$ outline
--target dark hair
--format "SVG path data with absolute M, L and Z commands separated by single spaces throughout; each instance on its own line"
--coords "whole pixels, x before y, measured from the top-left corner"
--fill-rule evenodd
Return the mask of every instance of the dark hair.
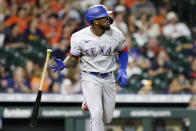
M 13 30 L 13 28 L 19 25 L 15 23 L 16 24 L 12 24 L 10 27 L 10 30 Z
M 54 18 L 58 19 L 58 15 L 56 13 L 52 13 L 49 17 L 50 18 Z

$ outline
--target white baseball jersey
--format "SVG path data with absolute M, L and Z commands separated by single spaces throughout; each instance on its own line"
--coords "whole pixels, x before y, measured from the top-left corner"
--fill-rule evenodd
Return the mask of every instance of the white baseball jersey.
M 99 37 L 92 33 L 90 27 L 87 27 L 73 34 L 71 40 L 71 48 L 70 53 L 73 55 L 81 56 L 80 62 L 80 66 L 81 70 L 89 72 L 94 72 L 105 73 L 113 71 L 116 69 L 115 54 L 116 51 L 120 51 L 124 49 L 126 47 L 126 43 L 123 34 L 117 28 L 113 27 L 108 31 L 106 31 L 103 35 Z

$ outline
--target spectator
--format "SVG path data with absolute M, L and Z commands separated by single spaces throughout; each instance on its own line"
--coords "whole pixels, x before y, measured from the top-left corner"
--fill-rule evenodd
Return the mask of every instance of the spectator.
M 128 30 L 128 36 L 132 37 L 132 36 L 136 31 L 138 27 L 136 26 L 135 21 L 136 19 L 134 14 L 130 13 L 127 20 Z
M 44 0 L 40 1 L 40 6 L 42 10 L 44 13 L 44 15 L 45 13 L 47 17 L 48 15 L 48 17 L 52 15 L 52 14 L 56 14 L 55 10 L 53 10 L 51 3 L 51 1 L 47 1 Z
M 168 11 L 173 10 L 171 9 L 176 9 L 177 7 L 176 8 L 177 4 L 176 2 L 178 1 L 168 0 L 161 0 L 159 1 L 155 0 L 151 0 L 157 8 L 162 8 L 162 7 L 166 9 Z
M 194 57 L 191 63 L 191 67 L 186 69 L 185 70 L 185 77 L 190 80 L 192 80 L 196 79 L 196 57 Z
M 41 75 L 42 71 L 40 68 L 36 70 L 35 71 L 33 74 L 33 76 L 30 82 L 31 88 L 31 92 L 33 93 L 37 93 L 38 92 L 41 80 Z M 47 72 L 43 87 L 43 92 L 47 92 L 45 93 L 49 92 L 49 88 L 52 81 L 51 80 L 48 76 L 48 74 Z
M 62 12 L 65 10 L 61 11 L 62 13 L 61 15 L 59 12 L 58 16 L 62 23 L 62 25 L 65 25 L 69 23 L 70 18 L 68 13 L 66 12 Z
M 40 20 L 38 24 L 38 27 L 43 33 L 45 37 L 49 32 L 50 30 L 50 27 L 48 19 L 49 19 L 47 15 L 44 13 L 42 13 L 40 17 Z
M 134 5 L 138 0 L 125 0 L 125 4 L 127 8 L 132 9 Z
M 100 4 L 105 5 L 108 10 L 114 10 L 114 6 L 117 5 L 117 1 L 113 0 L 101 0 Z
M 0 21 L 3 21 L 4 20 L 6 15 L 9 13 L 9 9 L 6 7 L 6 3 L 2 1 L 0 1 Z
M 152 63 L 151 67 L 149 71 L 149 75 L 152 77 L 162 74 L 172 73 L 171 67 L 170 64 L 169 57 L 164 49 L 163 49 L 161 50 L 157 53 L 156 59 L 152 62 Z
M 25 67 L 24 67 L 27 80 L 31 81 L 30 80 L 32 79 L 34 71 L 35 71 L 35 67 L 33 66 L 35 66 L 33 61 L 29 60 L 28 59 L 25 63 Z
M 38 89 L 39 91 L 39 86 L 41 81 L 41 77 L 43 69 L 40 67 L 44 64 L 43 63 L 39 63 L 41 62 L 35 60 L 34 62 L 33 60 L 33 71 L 30 81 L 31 92 L 33 93 L 37 93 Z M 48 73 L 47 71 L 46 76 L 43 87 L 43 92 L 47 92 L 49 91 L 51 82 L 52 82 L 50 78 L 49 77 Z
M 19 15 L 17 16 L 12 16 L 8 18 L 5 22 L 6 25 L 10 26 L 14 24 L 18 24 L 19 25 L 19 29 L 21 36 L 23 34 L 25 29 L 26 29 L 28 25 L 29 19 L 27 16 L 27 13 L 25 12 L 27 12 L 25 8 L 21 8 L 19 11 Z
M 144 32 L 144 34 L 147 34 L 147 30 L 149 23 L 149 19 L 148 21 L 149 15 L 148 17 L 147 13 L 143 12 L 145 13 L 142 13 L 140 17 L 135 21 L 136 26 Z
M 133 60 L 136 66 L 137 66 L 143 69 L 145 68 L 149 68 L 151 64 L 150 60 L 146 58 L 146 57 L 142 55 L 140 50 L 133 47 L 132 42 L 131 43 L 130 38 L 127 37 L 126 40 L 128 46 L 130 50 L 131 61 L 132 60 Z
M 151 65 L 151 61 L 140 53 L 137 54 L 139 55 L 136 55 L 135 59 L 134 57 L 135 63 L 136 65 L 142 69 L 148 69 Z M 135 50 L 131 50 L 131 52 L 136 52 L 134 51 L 138 52 Z
M 167 23 L 166 18 L 167 12 L 166 8 L 162 7 L 159 9 L 159 11 L 158 15 L 154 18 L 154 22 L 158 24 L 159 24 L 160 28 L 160 32 L 162 32 L 162 30 L 163 26 Z
M 128 48 L 130 51 L 133 47 L 134 49 L 133 44 L 132 42 L 133 42 L 129 36 L 127 36 L 126 38 L 125 36 L 125 40 L 127 43 Z
M 156 9 L 153 4 L 153 3 L 148 0 L 138 0 L 138 2 L 137 2 L 133 5 L 132 12 L 133 13 L 136 15 L 136 18 L 140 17 L 143 13 L 146 13 L 148 15 L 155 15 L 156 11 Z
M 71 69 L 68 69 L 67 78 L 63 80 L 63 82 L 61 86 L 61 93 L 64 94 L 72 94 L 81 93 L 81 88 L 79 80 L 80 73 L 79 68 L 79 66 L 77 66 L 75 70 Z
M 137 44 L 137 46 L 141 48 L 142 47 L 148 42 L 148 37 L 144 31 L 143 29 L 138 27 L 136 31 L 133 35 L 133 38 Z
M 62 30 L 60 34 L 59 32 L 59 35 L 54 38 L 57 40 L 54 40 L 58 43 L 60 43 L 61 40 L 67 40 L 68 43 L 70 43 L 71 37 L 72 34 L 74 29 L 73 28 L 70 22 L 68 22 L 68 23 L 62 26 Z
M 189 57 L 189 59 L 188 57 L 189 61 L 192 61 L 195 56 L 196 58 L 196 38 L 192 44 L 190 43 L 185 43 L 181 45 L 178 45 L 176 48 L 176 53 L 179 53 L 181 51 L 185 49 L 185 50 L 189 50 L 189 55 L 188 53 Z
M 21 67 L 17 67 L 14 73 L 13 78 L 9 80 L 7 87 L 8 94 L 9 93 L 30 93 L 30 83 L 26 78 L 26 76 L 23 68 Z
M 38 6 L 34 6 L 30 8 L 29 11 L 30 16 L 31 14 L 31 19 L 36 19 L 40 18 L 40 17 L 42 13 L 42 8 L 36 7 Z M 33 11 L 32 9 L 33 7 Z
M 5 39 L 4 27 L 4 23 L 0 20 L 0 47 L 3 46 Z
M 50 90 L 48 90 L 54 93 L 60 93 L 60 85 L 61 85 L 64 78 L 64 76 L 60 74 L 57 73 L 59 72 L 54 72 L 56 73 L 50 73 L 49 76 L 52 82 L 51 82 L 50 86 Z
M 194 94 L 195 96 L 196 92 L 196 79 L 194 79 L 191 86 L 191 90 L 192 94 Z
M 9 81 L 9 77 L 6 72 L 6 65 L 2 63 L 0 65 L 0 92 L 6 93 L 7 91 L 7 86 Z
M 27 0 L 26 2 L 22 4 L 23 3 L 18 4 L 20 5 L 20 8 L 24 8 L 26 12 L 26 16 L 28 16 L 29 20 L 33 18 L 34 18 L 33 13 L 33 12 L 35 8 L 35 4 L 31 3 L 32 2 L 29 2 L 33 0 L 28 1 L 30 0 Z
M 58 15 L 60 19 L 64 19 L 64 22 L 63 20 L 62 24 L 67 24 L 68 22 L 68 20 L 72 19 L 76 20 L 77 23 L 80 23 L 81 21 L 81 17 L 77 9 L 76 8 L 78 7 L 74 7 L 72 3 L 66 3 L 65 7 L 63 8 L 65 9 L 60 10 L 58 14 Z M 67 19 L 65 21 L 64 17 L 65 18 Z
M 164 49 L 164 48 L 158 45 L 158 41 L 159 42 L 157 38 L 158 37 L 151 37 L 148 42 L 146 48 L 145 46 L 142 50 L 142 52 L 149 60 L 153 61 L 155 58 L 157 53 L 162 49 Z
M 172 94 L 177 94 L 190 93 L 191 91 L 191 86 L 189 80 L 186 79 L 184 75 L 185 74 L 179 74 L 177 78 L 174 78 L 169 86 L 169 93 Z
M 3 20 L 6 21 L 9 17 L 10 19 L 17 18 L 18 10 L 19 7 L 18 4 L 12 4 L 8 7 L 5 7 L 10 11 L 6 14 L 3 15 L 5 15 Z M 7 27 L 11 26 L 9 24 L 5 24 L 6 28 Z
M 159 24 L 155 23 L 154 20 L 155 16 L 150 16 L 149 21 L 149 23 L 147 28 L 147 32 L 146 32 L 148 37 L 159 37 L 161 33 L 160 30 L 160 28 Z
M 52 0 L 51 2 L 52 8 L 56 11 L 54 12 L 59 13 L 59 11 L 60 11 L 64 8 L 65 4 L 65 1 L 63 0 Z
M 68 41 L 69 42 L 70 42 L 72 33 L 74 32 L 74 28 L 72 27 L 71 23 L 68 22 L 67 24 L 63 25 L 62 30 L 63 28 L 62 33 L 60 38 L 63 39 L 67 39 Z
M 79 21 L 78 23 L 77 19 L 73 18 L 70 18 L 68 22 L 69 24 L 70 22 L 71 27 L 70 25 L 72 32 L 73 33 L 79 30 L 80 28 Z
M 119 5 L 115 7 L 114 12 L 114 21 L 112 25 L 113 26 L 117 27 L 120 31 L 121 30 L 124 35 L 127 35 L 128 31 L 128 29 L 127 25 L 124 20 L 124 16 L 126 15 L 126 11 L 125 13 L 126 9 L 125 6 L 121 5 Z
M 180 22 L 179 23 L 178 17 L 175 12 L 169 12 L 167 15 L 166 19 L 167 19 L 168 24 L 166 24 L 163 28 L 163 35 L 171 38 L 175 39 L 179 37 L 183 37 L 182 36 L 190 38 L 191 37 L 191 33 L 189 29 L 184 23 Z
M 121 5 L 125 6 L 125 4 L 126 0 L 117 0 L 116 3 L 116 5 Z
M 37 19 L 33 19 L 33 20 L 29 22 L 29 27 L 25 30 L 24 35 L 25 41 L 24 39 L 25 43 L 29 43 L 33 44 L 31 43 L 36 43 L 36 44 L 40 42 L 40 41 L 45 39 L 43 32 L 38 28 L 38 21 Z
M 139 19 L 135 21 L 136 26 L 143 30 L 144 34 L 145 34 L 150 37 L 156 37 L 160 35 L 160 32 L 159 25 L 154 22 L 154 16 L 152 15 L 148 15 L 145 13 L 143 13 Z
M 24 41 L 24 37 L 21 35 L 20 35 L 19 31 L 20 33 L 19 26 L 18 24 L 14 24 L 9 28 L 11 28 L 11 32 L 7 35 L 6 34 L 5 41 L 5 46 L 8 46 L 12 48 L 17 48 L 24 47 L 25 46 Z
M 129 56 L 129 60 L 127 70 L 127 77 L 130 78 L 131 78 L 132 75 L 139 75 L 143 72 L 142 71 L 140 67 L 136 65 L 136 60 L 134 58 L 130 57 Z
M 61 29 L 62 23 L 58 20 L 58 16 L 56 14 L 52 14 L 51 16 L 50 14 L 49 20 L 49 24 L 50 30 L 46 33 L 46 37 L 48 41 L 48 43 L 54 47 L 56 47 L 58 44 L 58 40 L 57 42 L 56 37 L 61 33 Z
M 53 56 L 59 59 L 64 60 L 68 53 L 69 53 L 70 49 L 70 44 L 69 44 L 67 39 L 62 39 L 59 44 L 58 47 L 59 48 L 57 48 L 53 51 L 52 56 Z

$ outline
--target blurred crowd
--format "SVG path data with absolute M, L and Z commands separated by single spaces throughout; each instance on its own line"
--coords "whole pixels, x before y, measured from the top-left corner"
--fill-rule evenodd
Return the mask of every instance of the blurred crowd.
M 112 16 L 115 22 L 110 26 L 114 26 L 122 31 L 126 39 L 130 51 L 130 55 L 127 72 L 129 82 L 128 87 L 122 88 L 117 88 L 117 93 L 152 94 L 196 94 L 196 41 L 195 37 L 196 27 L 196 17 L 195 12 L 196 2 L 180 2 L 177 0 L 162 0 L 158 1 L 154 0 L 1 0 L 0 3 L 0 92 L 15 93 L 34 93 L 38 91 L 41 78 L 46 50 L 44 49 L 49 47 L 53 49 L 52 56 L 62 60 L 69 54 L 71 34 L 89 25 L 85 19 L 85 10 L 92 5 L 97 4 L 104 4 L 108 10 L 113 10 Z M 59 74 L 48 70 L 47 77 L 45 81 L 43 91 L 47 93 L 53 93 L 70 94 L 81 93 L 80 80 L 80 69 L 78 65 L 75 69 L 66 69 Z M 190 6 L 183 7 L 183 3 Z M 113 73 L 117 74 L 118 70 Z M 54 62 L 51 59 L 50 63 Z M 117 68 L 119 67 L 118 63 Z

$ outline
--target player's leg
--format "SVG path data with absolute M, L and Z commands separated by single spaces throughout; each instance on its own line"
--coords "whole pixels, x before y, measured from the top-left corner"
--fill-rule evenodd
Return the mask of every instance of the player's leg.
M 96 78 L 90 74 L 83 73 L 82 76 L 81 83 L 82 81 L 82 87 L 83 93 L 86 103 L 87 103 L 91 118 L 91 126 L 90 124 L 91 131 L 104 131 L 104 125 L 102 120 L 103 118 L 102 98 L 102 88 L 100 82 L 98 82 Z
M 116 95 L 115 82 L 104 82 L 103 95 L 103 100 L 102 98 L 103 104 L 103 121 L 105 124 L 109 124 L 111 122 L 113 114 L 113 109 L 114 111 L 115 105 Z

